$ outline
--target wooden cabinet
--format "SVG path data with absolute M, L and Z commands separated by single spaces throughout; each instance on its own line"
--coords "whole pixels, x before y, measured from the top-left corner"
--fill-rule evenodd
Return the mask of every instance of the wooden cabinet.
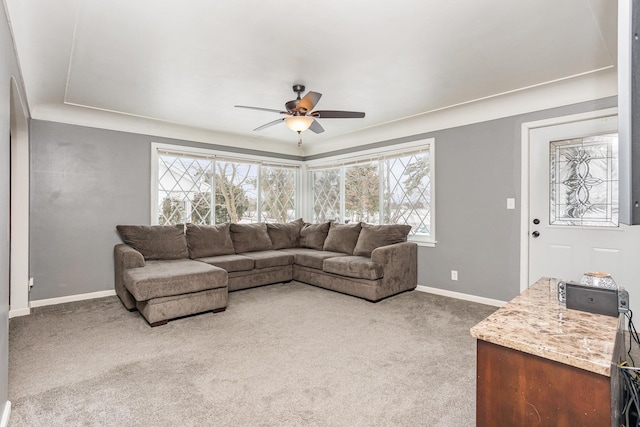
M 481 427 L 548 426 L 556 427 L 569 426 L 619 427 L 622 395 L 620 373 L 616 365 L 625 358 L 624 339 L 624 315 L 618 318 L 568 309 L 557 300 L 557 279 L 541 278 L 540 280 L 471 329 L 471 335 L 477 338 L 477 368 L 476 425 Z
M 477 427 L 528 426 L 540 426 L 561 427 L 565 426 L 598 427 L 611 425 L 611 382 L 609 377 L 498 345 L 477 340 Z

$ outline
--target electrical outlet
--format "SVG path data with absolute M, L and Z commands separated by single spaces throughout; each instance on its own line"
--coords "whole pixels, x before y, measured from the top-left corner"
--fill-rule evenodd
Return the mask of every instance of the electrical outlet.
M 29 289 L 31 289 L 34 285 L 34 278 L 32 277 L 30 278 L 29 279 Z
M 458 271 L 454 270 L 452 270 L 451 273 L 451 280 L 456 281 L 458 280 Z

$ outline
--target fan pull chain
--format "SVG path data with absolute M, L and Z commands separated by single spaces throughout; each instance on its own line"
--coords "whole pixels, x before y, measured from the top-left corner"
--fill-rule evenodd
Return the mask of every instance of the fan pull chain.
M 301 147 L 302 143 L 301 135 L 301 131 L 298 131 L 299 138 L 297 146 L 300 147 Z

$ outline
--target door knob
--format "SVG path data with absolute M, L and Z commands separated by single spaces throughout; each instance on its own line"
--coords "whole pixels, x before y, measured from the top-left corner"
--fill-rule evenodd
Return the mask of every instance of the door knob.
M 540 235 L 541 234 L 537 231 L 533 231 L 532 234 L 532 235 L 534 238 L 538 238 Z
M 536 218 L 532 220 L 533 224 L 538 225 L 540 222 L 541 221 L 537 218 Z

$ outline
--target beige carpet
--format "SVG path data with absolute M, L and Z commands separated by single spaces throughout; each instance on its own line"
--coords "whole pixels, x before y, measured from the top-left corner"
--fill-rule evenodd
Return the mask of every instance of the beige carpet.
M 373 426 L 377 425 L 474 426 L 475 402 L 475 342 L 468 329 L 496 308 L 418 292 L 405 293 L 374 304 L 363 300 L 295 282 L 230 293 L 228 311 L 216 314 L 209 313 L 173 321 L 166 325 L 151 329 L 138 313 L 128 313 L 116 297 L 111 297 L 35 309 L 33 315 L 10 320 L 10 353 L 9 398 L 12 402 L 11 426 Z

